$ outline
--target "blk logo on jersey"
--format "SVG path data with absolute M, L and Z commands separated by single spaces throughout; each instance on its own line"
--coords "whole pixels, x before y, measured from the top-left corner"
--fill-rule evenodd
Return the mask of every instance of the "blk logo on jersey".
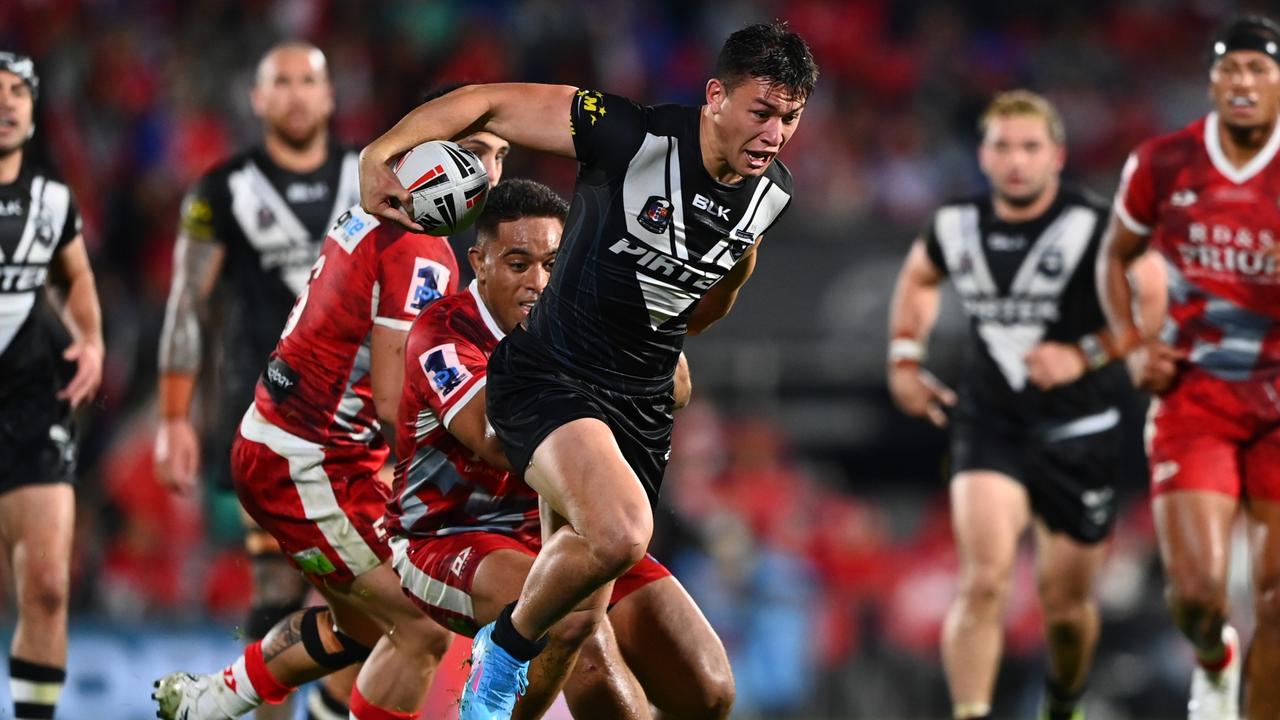
M 448 287 L 450 276 L 449 269 L 437 262 L 424 258 L 415 258 L 413 273 L 403 312 L 416 314 L 429 304 L 439 299 L 443 296 L 444 289 Z
M 418 359 L 420 365 L 441 402 L 447 400 L 450 395 L 469 380 L 472 376 L 459 360 L 455 345 L 450 343 L 435 347 L 421 354 Z
M 651 232 L 658 234 L 665 233 L 669 225 L 673 210 L 672 203 L 664 197 L 658 196 L 651 196 L 646 202 L 637 219 L 642 226 Z
M 1065 263 L 1063 255 L 1060 249 L 1054 247 L 1046 250 L 1042 255 L 1037 264 L 1037 272 L 1046 277 L 1050 278 L 1054 278 L 1062 274 L 1065 268 Z
M 696 194 L 692 205 L 696 208 L 705 211 L 717 219 L 729 221 L 729 207 L 718 204 L 706 197 L 700 194 Z
M 23 213 L 23 202 L 19 199 L 12 199 L 10 200 L 0 201 L 0 217 L 7 217 L 18 216 Z

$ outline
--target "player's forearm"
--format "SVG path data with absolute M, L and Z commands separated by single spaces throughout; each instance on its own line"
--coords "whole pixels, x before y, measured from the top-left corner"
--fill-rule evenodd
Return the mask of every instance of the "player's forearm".
M 455 139 L 481 130 L 492 132 L 517 145 L 573 157 L 572 137 L 569 132 L 569 101 L 575 89 L 568 86 L 508 83 L 465 86 L 417 107 L 361 152 L 362 160 L 371 163 L 383 163 L 423 142 L 439 139 Z
M 161 373 L 158 384 L 158 403 L 161 420 L 183 420 L 189 417 L 195 386 L 195 373 L 168 371 Z
M 159 344 L 159 368 L 161 372 L 193 377 L 198 373 L 201 357 L 200 307 L 211 290 L 221 266 L 222 252 L 221 246 L 213 242 L 191 240 L 181 233 L 175 243 L 173 277 Z
M 65 304 L 62 315 L 65 322 L 76 340 L 102 346 L 103 340 L 101 321 L 101 311 L 94 277 L 91 272 L 84 271 L 72 278 L 67 288 Z
M 1123 355 L 1139 343 L 1140 335 L 1133 314 L 1132 306 L 1133 296 L 1127 272 L 1129 264 L 1141 253 L 1141 248 L 1135 248 L 1129 232 L 1117 228 L 1115 221 L 1105 237 L 1099 254 L 1097 270 L 1097 284 L 1100 304 L 1107 321 L 1108 328 L 1116 344 L 1116 355 Z
M 1143 340 L 1157 338 L 1164 323 L 1168 306 L 1167 283 L 1163 258 L 1154 251 L 1148 250 L 1130 265 L 1128 275 L 1137 298 L 1136 302 L 1137 320 Z

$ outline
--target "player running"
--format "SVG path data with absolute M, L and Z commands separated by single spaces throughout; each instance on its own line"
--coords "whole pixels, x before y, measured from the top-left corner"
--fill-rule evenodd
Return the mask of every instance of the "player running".
M 1236 631 L 1228 624 L 1226 596 L 1231 527 L 1242 508 L 1247 522 L 1256 629 L 1246 666 L 1245 717 L 1274 719 L 1280 712 L 1280 548 L 1280 322 L 1280 278 L 1277 274 L 1277 237 L 1280 232 L 1280 165 L 1275 158 L 1280 145 L 1280 26 L 1268 18 L 1254 16 L 1234 20 L 1214 38 L 1209 73 L 1212 112 L 1184 129 L 1141 143 L 1126 163 L 1099 269 L 1099 289 L 1114 334 L 1127 339 L 1128 361 L 1137 385 L 1158 395 L 1148 420 L 1148 447 L 1154 515 L 1174 623 L 1193 645 L 1197 659 L 1190 692 L 1189 718 L 1236 719 L 1243 657 Z M 1148 246 L 1163 258 L 1168 277 L 1169 322 L 1159 339 L 1137 342 L 1124 270 Z
M 223 491 L 232 488 L 228 462 L 231 442 L 266 358 L 275 346 L 282 324 L 306 283 L 328 227 L 357 200 L 356 153 L 331 140 L 328 125 L 335 105 L 324 53 L 308 43 L 290 42 L 275 46 L 261 58 L 250 98 L 264 129 L 262 144 L 230 158 L 204 175 L 185 197 L 174 253 L 174 274 L 160 342 L 159 402 L 161 415 L 156 441 L 156 468 L 160 481 L 175 492 L 193 493 L 202 461 L 197 431 L 190 414 L 203 358 L 213 360 L 218 372 L 203 373 L 217 385 L 205 394 L 204 460 Z M 287 562 L 272 537 L 247 521 L 245 539 L 253 576 L 251 606 L 243 628 L 248 641 L 259 641 L 275 623 L 303 606 L 308 584 Z M 334 715 L 343 716 L 353 672 L 333 679 L 310 699 L 309 710 L 315 720 Z M 258 713 L 263 720 L 293 717 L 287 704 Z M 214 343 L 208 342 L 211 329 L 216 331 Z M 221 328 L 207 327 L 220 318 Z
M 12 570 L 18 619 L 10 645 L 9 684 L 15 719 L 32 720 L 52 718 L 64 682 L 67 656 L 67 612 L 75 503 L 73 486 L 78 451 L 72 411 L 95 396 L 101 380 L 104 353 L 99 300 L 83 237 L 77 204 L 68 186 L 35 162 L 26 151 L 35 128 L 34 109 L 40 83 L 30 56 L 0 51 L 0 401 L 4 409 L 0 427 L 0 544 Z M 48 300 L 46 284 L 58 290 L 62 307 L 55 310 Z
M 657 497 L 670 447 L 672 378 L 686 333 L 698 334 L 727 313 L 754 266 L 758 241 L 787 208 L 793 193 L 790 172 L 775 158 L 794 132 L 817 77 L 816 64 L 803 40 L 782 25 L 753 25 L 733 33 L 720 51 L 715 77 L 707 81 L 706 105 L 643 107 L 619 96 L 565 86 L 507 84 L 468 86 L 418 108 L 361 153 L 362 204 L 369 212 L 413 226 L 400 208 L 409 197 L 386 166 L 387 159 L 427 139 L 454 137 L 469 128 L 485 129 L 518 144 L 580 161 L 578 181 L 556 272 L 523 326 L 515 328 L 493 352 L 486 377 L 487 412 L 508 459 L 546 504 L 540 519 L 553 531 L 532 565 L 519 600 L 477 633 L 461 709 L 463 720 L 508 718 L 549 629 L 588 598 L 608 596 L 611 582 L 644 558 L 652 534 L 652 503 Z
M 405 588 L 434 620 L 471 637 L 517 596 L 541 543 L 537 496 L 511 469 L 500 445 L 486 429 L 485 407 L 487 360 L 501 339 L 523 321 L 547 284 L 556 256 L 568 206 L 548 188 L 532 181 L 512 180 L 495 187 L 477 224 L 477 239 L 468 256 L 477 277 L 465 291 L 445 299 L 421 314 L 410 329 L 405 357 L 405 384 L 399 410 L 396 483 L 387 518 L 395 567 Z M 583 649 L 584 657 L 564 691 L 575 717 L 648 717 L 648 699 L 675 718 L 724 718 L 733 703 L 733 680 L 722 644 L 674 576 L 648 555 L 619 579 L 607 603 L 609 620 Z M 557 695 L 578 654 L 606 607 L 603 601 L 592 607 L 580 607 L 549 630 L 549 648 L 532 663 L 529 690 L 516 707 L 516 717 L 539 718 Z M 681 362 L 674 390 L 677 407 L 687 402 L 690 384 Z
M 943 627 L 942 656 L 956 718 L 989 718 L 1002 645 L 1001 624 L 1021 535 L 1034 526 L 1039 588 L 1049 649 L 1049 670 L 1043 718 L 1061 720 L 1082 717 L 1079 706 L 1097 641 L 1099 621 L 1093 590 L 1115 514 L 1115 488 L 1122 450 L 1119 407 L 1129 392 L 1121 365 L 1110 363 L 1113 343 L 1097 300 L 1093 272 L 1108 209 L 1089 194 L 1060 184 L 1066 149 L 1063 122 L 1047 99 L 1022 89 L 997 95 L 982 115 L 979 160 L 991 192 L 944 205 L 911 249 L 899 275 L 890 313 L 889 388 L 902 411 L 951 427 L 953 477 L 950 484 L 953 524 L 960 562 L 960 588 Z M 928 336 L 937 315 L 940 284 L 950 276 L 972 325 L 968 364 L 958 396 L 921 367 Z
M 278 703 L 299 685 L 355 663 L 366 661 L 351 695 L 351 716 L 364 720 L 392 717 L 420 706 L 439 658 L 446 651 L 450 635 L 410 603 L 391 568 L 382 519 L 389 490 L 376 476 L 389 455 L 379 421 L 394 424 L 403 378 L 403 355 L 406 332 L 419 310 L 456 289 L 457 265 L 446 239 L 402 231 L 354 207 L 337 220 L 310 272 L 311 279 L 297 299 L 241 423 L 232 450 L 232 474 L 242 505 L 329 603 L 289 614 L 223 672 L 200 676 L 174 672 L 158 681 L 155 695 L 163 718 L 206 720 L 237 717 L 264 703 Z

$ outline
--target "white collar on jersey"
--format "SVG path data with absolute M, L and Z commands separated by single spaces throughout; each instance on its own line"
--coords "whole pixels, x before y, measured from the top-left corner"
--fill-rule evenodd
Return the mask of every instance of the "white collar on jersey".
M 1221 145 L 1218 131 L 1219 117 L 1215 110 L 1209 113 L 1206 119 L 1204 140 L 1207 151 L 1214 166 L 1227 179 L 1237 184 L 1243 184 L 1256 175 L 1273 160 L 1280 148 L 1280 122 L 1277 122 L 1269 139 L 1260 152 L 1242 167 L 1237 168 L 1229 161 Z
M 468 287 L 468 291 L 472 296 L 479 310 L 479 312 L 485 324 L 497 340 L 502 340 L 505 336 L 505 334 L 491 313 L 478 291 L 478 281 L 473 278 Z

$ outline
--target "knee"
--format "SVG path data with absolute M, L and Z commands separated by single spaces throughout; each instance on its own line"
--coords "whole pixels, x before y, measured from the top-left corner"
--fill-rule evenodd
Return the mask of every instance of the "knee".
M 704 718 L 708 720 L 724 720 L 729 717 L 736 695 L 736 686 L 730 669 L 727 665 L 705 673 L 700 685 L 699 706 L 698 710 L 693 717 Z
M 1225 578 L 1217 578 L 1207 573 L 1196 571 L 1171 572 L 1167 588 L 1167 600 L 1175 612 L 1175 618 L 1190 620 L 1196 618 L 1222 616 L 1225 612 L 1226 595 Z
M 963 575 L 960 588 L 960 597 L 972 612 L 995 613 L 1000 610 L 1006 597 L 1011 576 L 1011 568 L 993 564 L 981 564 L 970 569 Z
M 69 596 L 69 579 L 65 573 L 56 569 L 44 569 L 32 573 L 24 580 L 21 598 L 21 613 L 50 617 L 66 615 Z
M 406 648 L 415 656 L 424 660 L 438 663 L 450 647 L 452 636 L 450 632 L 430 618 L 424 615 L 410 623 L 395 627 L 389 634 L 393 641 Z
M 601 571 L 611 578 L 618 577 L 644 558 L 652 536 L 653 526 L 652 513 L 646 505 L 642 510 L 616 513 L 598 524 L 596 530 L 587 537 L 592 555 Z
M 1038 584 L 1039 595 L 1044 614 L 1045 624 L 1051 634 L 1073 633 L 1085 622 L 1090 611 L 1092 600 L 1087 586 L 1079 583 L 1064 582 L 1059 579 L 1042 579 Z

